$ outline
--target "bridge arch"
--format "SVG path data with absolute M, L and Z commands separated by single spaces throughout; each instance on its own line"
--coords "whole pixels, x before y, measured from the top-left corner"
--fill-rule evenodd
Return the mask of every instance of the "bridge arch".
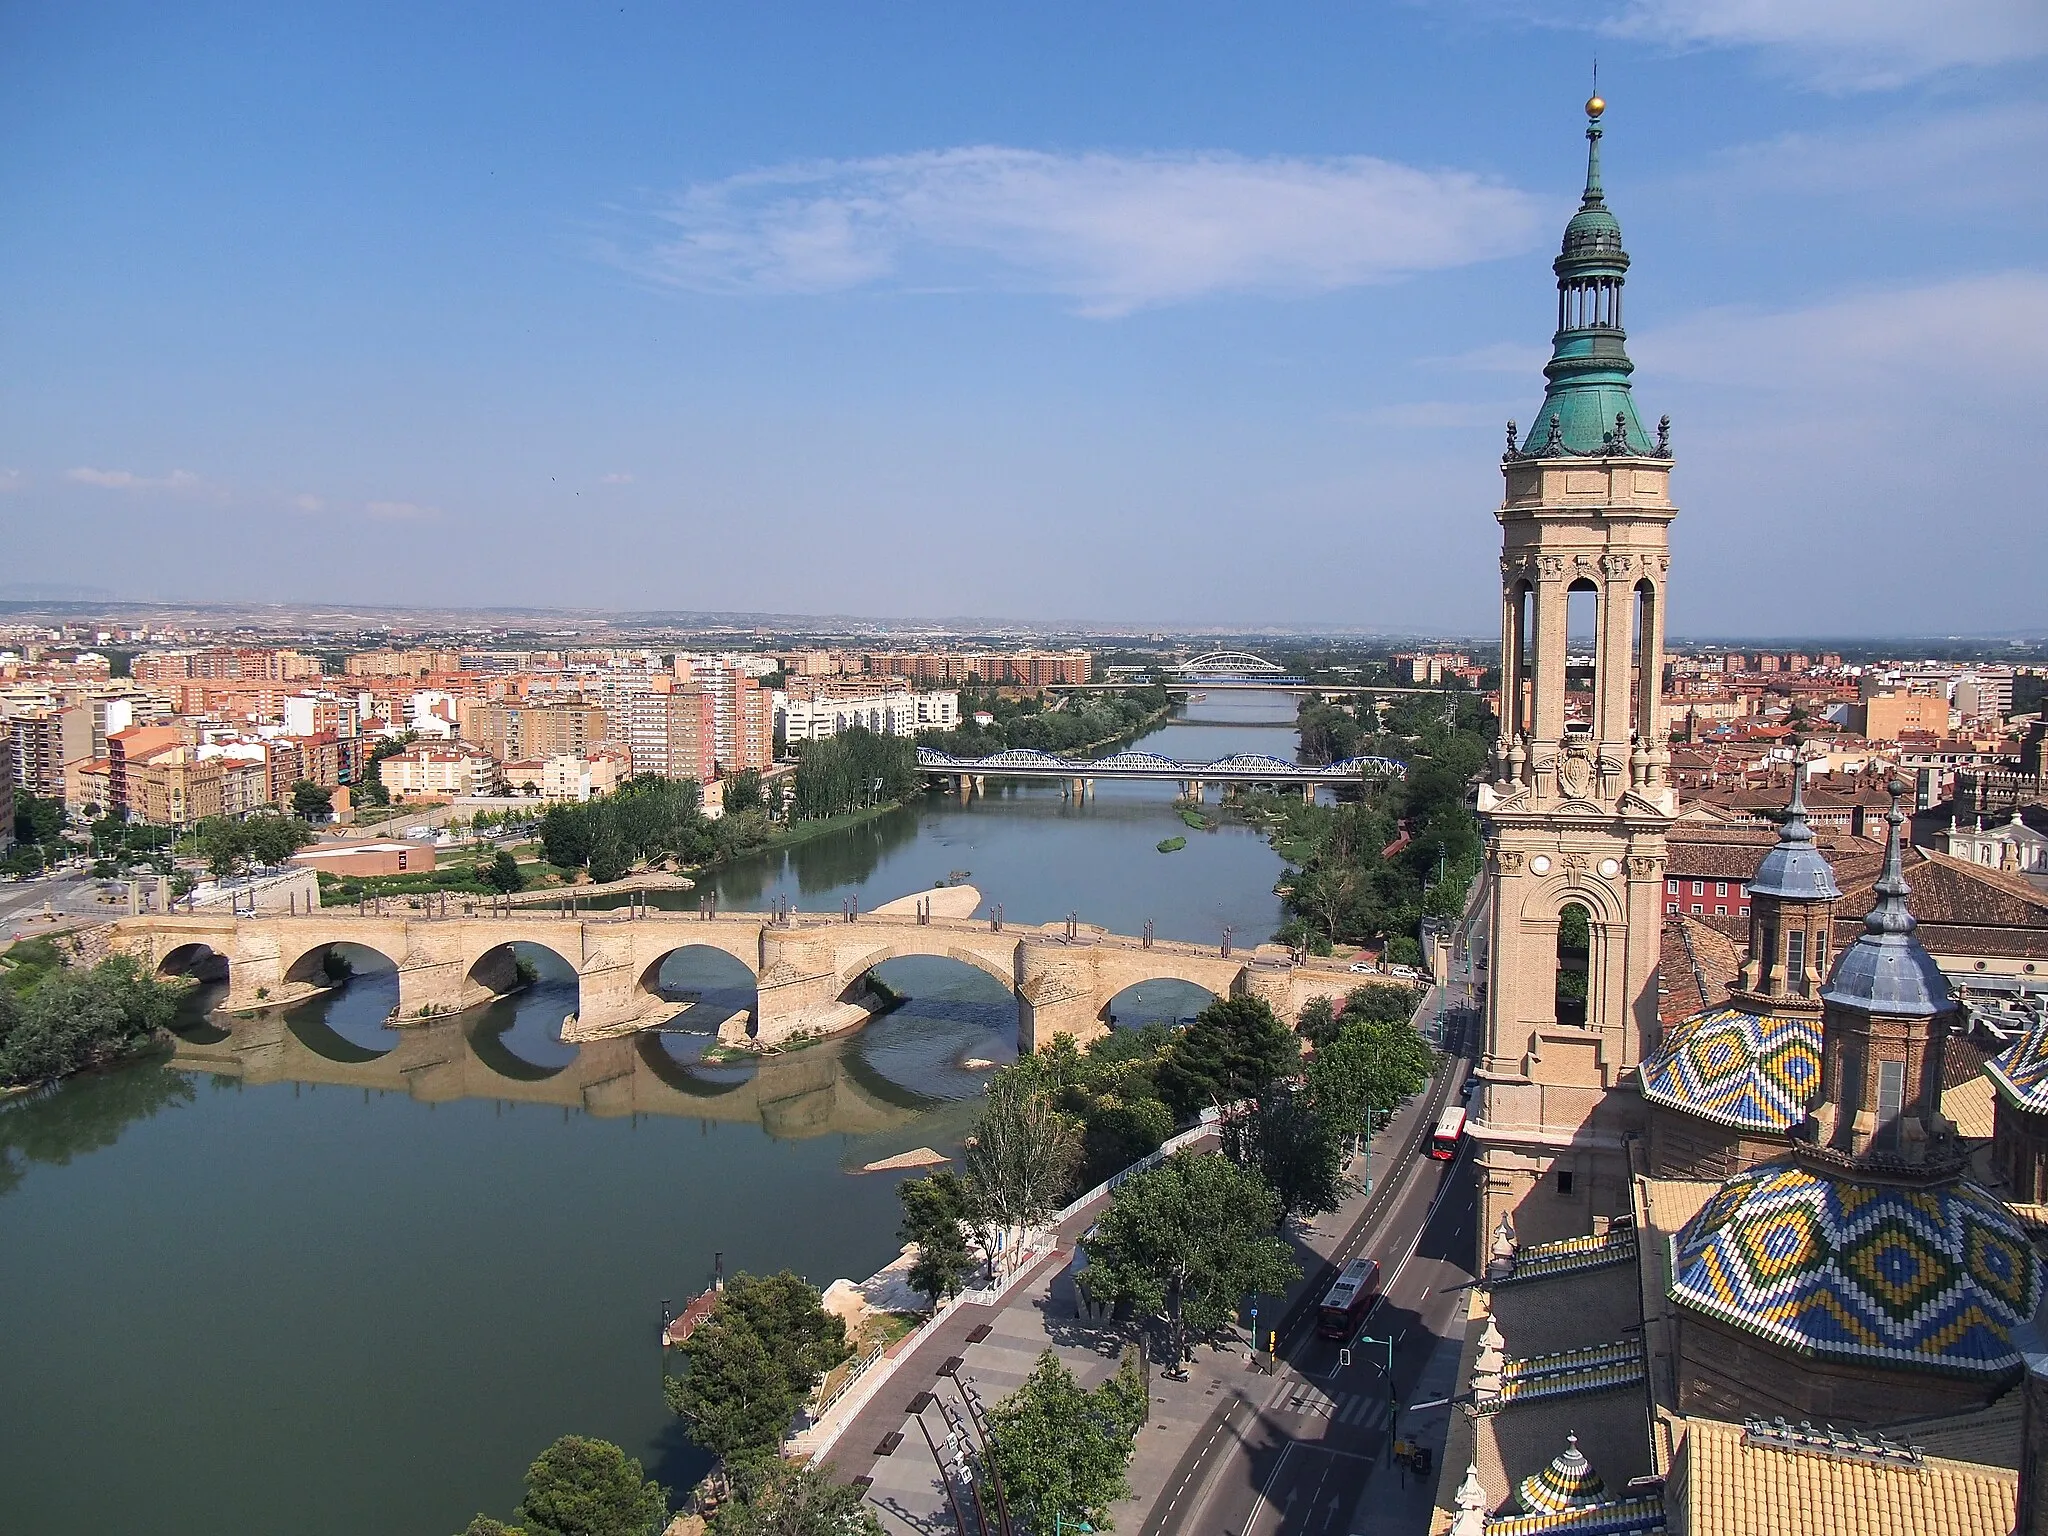
M 843 987 L 850 991 L 870 972 L 889 960 L 914 956 L 955 960 L 981 971 L 1012 991 L 1017 984 L 1013 946 L 1006 946 L 1008 953 L 1005 964 L 973 946 L 946 942 L 947 935 L 940 934 L 929 940 L 913 937 L 904 937 L 884 945 L 858 960 L 840 967 L 839 977 Z
M 367 971 L 398 970 L 401 957 L 394 957 L 378 944 L 365 941 L 362 935 L 349 933 L 323 938 L 316 943 L 298 945 L 295 957 L 282 965 L 282 979 L 287 986 L 317 989 L 337 987 L 350 980 L 356 971 L 366 969 L 357 963 L 352 952 L 372 957 L 384 963 L 367 967 Z M 338 970 L 328 962 L 334 954 L 348 962 L 349 970 Z
M 1149 1024 L 1162 1024 L 1173 1027 L 1184 1023 L 1219 996 L 1217 992 L 1197 981 L 1163 971 L 1159 975 L 1130 982 L 1112 996 L 1102 1010 L 1101 1021 L 1118 1028 L 1141 1028 Z
M 524 934 L 479 949 L 464 965 L 460 1004 L 466 1008 L 521 990 L 544 976 L 534 964 L 534 954 L 544 955 L 558 961 L 572 987 L 580 984 L 578 958 L 542 939 Z
M 1285 674 L 1285 669 L 1277 664 L 1247 652 L 1222 650 L 1190 658 L 1173 666 L 1171 671 L 1178 676 L 1276 676 Z
M 724 945 L 699 941 L 677 944 L 656 953 L 642 965 L 637 981 L 637 991 L 658 1004 L 684 1002 L 683 1010 L 669 1017 L 663 1027 L 687 1031 L 702 1028 L 719 1028 L 736 1015 L 751 1018 L 758 1010 L 757 969 Z
M 207 942 L 193 941 L 177 945 L 168 950 L 156 964 L 155 973 L 160 978 L 188 977 L 202 981 L 231 981 L 231 962 L 228 955 Z

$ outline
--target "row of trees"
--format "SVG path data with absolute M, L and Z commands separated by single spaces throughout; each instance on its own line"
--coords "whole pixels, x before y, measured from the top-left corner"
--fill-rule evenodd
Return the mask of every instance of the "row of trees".
M 1482 855 L 1481 833 L 1466 796 L 1489 751 L 1493 718 L 1477 695 L 1454 693 L 1438 697 L 1408 696 L 1387 706 L 1387 730 L 1367 729 L 1342 708 L 1311 696 L 1301 706 L 1304 754 L 1311 759 L 1364 753 L 1394 757 L 1408 763 L 1406 776 L 1367 787 L 1359 799 L 1332 806 L 1309 805 L 1279 797 L 1264 797 L 1257 804 L 1272 822 L 1272 843 L 1291 866 L 1279 886 L 1289 918 L 1277 937 L 1325 952 L 1333 943 L 1387 943 L 1390 959 L 1419 959 L 1413 936 L 1423 915 L 1453 917 L 1460 912 Z
M 316 839 L 310 824 L 301 818 L 265 811 L 238 820 L 222 816 L 202 818 L 191 832 L 191 845 L 216 880 L 225 880 L 255 867 L 275 868 Z
M 1039 697 L 1005 698 L 971 684 L 960 692 L 962 725 L 952 732 L 928 732 L 920 738 L 921 744 L 963 756 L 983 756 L 1014 747 L 1058 753 L 1070 752 L 1129 735 L 1169 707 L 1172 700 L 1164 687 L 1066 696 L 1063 707 L 1047 708 Z M 976 714 L 990 714 L 992 721 L 984 726 L 975 720 Z
M 795 744 L 798 756 L 791 810 L 796 818 L 810 820 L 839 815 L 909 798 L 921 787 L 913 740 L 875 733 L 864 727 L 854 727 L 833 736 Z
M 112 956 L 87 969 L 68 966 L 54 944 L 44 939 L 13 945 L 0 976 L 0 1086 L 20 1086 L 50 1081 L 131 1055 L 147 1046 L 175 1017 L 178 995 L 171 985 L 154 979 L 130 956 Z
M 728 798 L 725 816 L 714 822 L 703 814 L 701 789 L 697 781 L 645 775 L 632 778 L 608 795 L 587 802 L 554 804 L 540 818 L 538 828 L 545 858 L 563 870 L 587 869 L 593 881 L 616 880 L 638 867 L 670 860 L 682 864 L 701 864 L 758 848 L 767 841 L 769 830 L 757 776 L 740 789 L 741 808 L 735 809 Z M 734 784 L 745 775 L 727 781 L 730 798 Z

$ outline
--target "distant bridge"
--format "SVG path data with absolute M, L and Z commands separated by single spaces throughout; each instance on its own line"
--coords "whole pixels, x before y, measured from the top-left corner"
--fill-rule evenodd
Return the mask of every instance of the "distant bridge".
M 1249 653 L 1234 651 L 1217 651 L 1185 660 L 1168 669 L 1175 675 L 1184 678 L 1284 678 L 1285 669 L 1277 664 Z
M 979 787 L 979 781 L 987 777 L 1056 780 L 1076 787 L 1084 796 L 1098 779 L 1176 782 L 1193 798 L 1201 799 L 1206 785 L 1298 785 L 1311 794 L 1318 787 L 1404 776 L 1405 764 L 1384 757 L 1355 757 L 1323 766 L 1306 766 L 1263 754 L 1241 754 L 1207 763 L 1172 760 L 1149 753 L 1127 751 L 1099 759 L 1066 758 L 1030 749 L 1013 749 L 981 758 L 964 758 L 929 748 L 918 748 L 918 768 L 928 776 L 967 782 L 965 787 Z

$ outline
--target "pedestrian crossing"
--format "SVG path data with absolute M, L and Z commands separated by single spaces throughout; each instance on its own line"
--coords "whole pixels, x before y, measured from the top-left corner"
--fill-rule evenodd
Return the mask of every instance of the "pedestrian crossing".
M 1282 1394 L 1276 1406 L 1281 1411 L 1307 1418 L 1324 1418 L 1335 1424 L 1371 1429 L 1384 1425 L 1389 1407 L 1384 1396 L 1370 1391 L 1332 1395 L 1307 1382 L 1295 1384 Z

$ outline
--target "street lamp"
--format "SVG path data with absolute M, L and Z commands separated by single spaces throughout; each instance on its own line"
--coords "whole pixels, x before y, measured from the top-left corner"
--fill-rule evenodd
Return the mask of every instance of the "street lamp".
M 1394 1339 L 1391 1335 L 1383 1339 L 1361 1334 L 1354 1338 L 1353 1344 L 1368 1344 L 1382 1346 L 1386 1349 L 1386 1372 L 1389 1406 L 1388 1436 L 1390 1464 L 1393 1444 L 1396 1437 L 1396 1421 L 1398 1410 L 1393 1371 L 1393 1359 Z

